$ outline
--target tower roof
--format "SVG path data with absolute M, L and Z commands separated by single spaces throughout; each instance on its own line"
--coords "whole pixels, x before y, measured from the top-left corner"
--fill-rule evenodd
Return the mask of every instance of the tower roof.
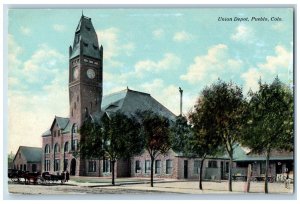
M 87 16 L 82 15 L 79 22 L 75 32 L 74 40 L 73 45 L 70 50 L 70 59 L 71 59 L 77 56 L 81 53 L 87 57 L 91 57 L 96 59 L 100 59 L 100 52 L 97 35 L 95 30 L 92 24 L 91 18 L 85 17 Z

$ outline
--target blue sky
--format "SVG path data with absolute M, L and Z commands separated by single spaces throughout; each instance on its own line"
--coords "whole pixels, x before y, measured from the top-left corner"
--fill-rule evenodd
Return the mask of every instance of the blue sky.
M 265 82 L 271 82 L 277 74 L 284 83 L 292 83 L 293 71 L 293 10 L 288 8 L 230 8 L 224 9 L 218 8 L 176 9 L 83 9 L 84 15 L 91 18 L 98 37 L 99 42 L 104 48 L 104 94 L 108 94 L 128 87 L 137 91 L 147 92 L 176 114 L 179 114 L 179 85 L 183 90 L 184 114 L 192 107 L 201 90 L 206 86 L 214 82 L 219 78 L 226 81 L 231 80 L 243 87 L 245 95 L 250 88 L 256 90 L 259 77 Z M 68 117 L 68 48 L 73 42 L 75 30 L 81 15 L 81 9 L 10 9 L 8 16 L 8 64 L 9 146 L 8 150 L 16 152 L 18 145 L 41 146 L 41 135 L 50 125 L 55 115 Z M 247 22 L 229 21 L 218 21 L 218 17 L 235 18 L 250 18 Z M 270 21 L 251 21 L 251 17 L 266 17 Z M 271 17 L 280 17 L 282 21 L 271 21 Z

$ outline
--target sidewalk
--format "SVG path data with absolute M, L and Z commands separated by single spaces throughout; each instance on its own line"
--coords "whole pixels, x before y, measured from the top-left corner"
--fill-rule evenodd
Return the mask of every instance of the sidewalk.
M 119 178 L 115 179 L 115 187 L 111 183 L 111 178 L 96 177 L 73 177 L 67 184 L 85 187 L 98 188 L 114 189 L 123 190 L 141 190 L 146 192 L 153 191 L 158 191 L 167 193 L 200 194 L 245 194 L 246 182 L 239 181 L 235 181 L 232 183 L 233 191 L 231 192 L 228 191 L 228 181 L 220 181 L 216 182 L 212 181 L 205 181 L 202 183 L 203 187 L 203 191 L 199 189 L 199 181 L 168 179 L 164 179 L 154 178 L 154 187 L 150 187 L 150 178 Z M 284 183 L 269 183 L 269 194 L 293 194 L 293 185 L 291 185 L 289 189 L 285 188 Z M 264 182 L 251 182 L 250 187 L 250 193 L 260 193 L 264 194 Z

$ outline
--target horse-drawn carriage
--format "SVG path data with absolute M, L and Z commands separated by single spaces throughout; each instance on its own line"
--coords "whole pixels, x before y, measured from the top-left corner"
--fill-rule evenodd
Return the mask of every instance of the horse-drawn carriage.
M 59 183 L 64 183 L 69 180 L 69 174 L 64 172 L 59 175 L 60 174 L 51 174 L 48 172 L 44 172 L 41 174 L 38 172 L 31 172 L 13 169 L 9 169 L 8 172 L 8 178 L 10 178 L 12 182 L 28 184 L 47 184 L 56 183 L 61 182 Z

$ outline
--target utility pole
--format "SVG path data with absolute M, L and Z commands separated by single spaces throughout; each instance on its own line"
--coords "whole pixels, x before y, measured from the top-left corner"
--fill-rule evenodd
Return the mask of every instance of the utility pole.
M 180 116 L 182 116 L 182 99 L 183 89 L 182 91 L 181 87 L 179 87 L 180 97 Z

